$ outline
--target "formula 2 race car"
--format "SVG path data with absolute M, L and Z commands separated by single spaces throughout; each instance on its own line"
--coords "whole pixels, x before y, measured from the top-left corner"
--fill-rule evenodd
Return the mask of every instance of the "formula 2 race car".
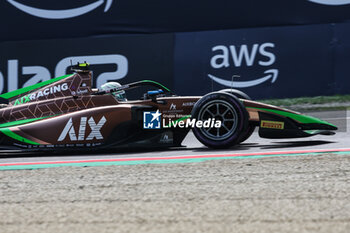
M 0 113 L 0 149 L 7 150 L 39 151 L 44 150 L 69 150 L 122 148 L 151 147 L 155 148 L 179 146 L 191 128 L 198 141 L 211 148 L 228 148 L 243 142 L 250 137 L 256 127 L 259 127 L 259 136 L 265 138 L 292 138 L 313 136 L 318 134 L 327 135 L 332 135 L 337 127 L 327 122 L 289 110 L 253 101 L 243 92 L 233 89 L 227 89 L 207 94 L 202 97 L 194 96 L 177 96 L 164 86 L 154 81 L 145 80 L 127 84 L 108 89 L 91 89 L 91 73 L 87 64 L 83 63 L 74 66 L 74 74 L 62 76 L 27 87 L 0 95 L 1 108 Z M 138 100 L 127 100 L 124 92 L 141 87 L 150 87 Z

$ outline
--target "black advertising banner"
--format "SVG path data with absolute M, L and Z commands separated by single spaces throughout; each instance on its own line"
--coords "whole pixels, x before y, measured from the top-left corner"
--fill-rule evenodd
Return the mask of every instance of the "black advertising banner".
M 161 82 L 165 85 L 171 88 L 173 71 L 173 40 L 174 36 L 170 34 L 164 34 L 160 35 L 136 36 L 124 36 L 84 39 L 72 39 L 50 40 L 0 43 L 0 93 L 2 93 L 30 85 L 69 73 L 71 73 L 69 69 L 72 60 L 73 63 L 86 61 L 91 64 L 91 68 L 93 71 L 93 85 L 98 87 L 102 84 L 109 81 L 114 81 L 125 83 L 146 79 L 150 79 Z
M 270 28 L 247 29 L 176 34 L 175 46 L 175 64 L 174 68 L 175 76 L 174 88 L 181 94 L 188 94 L 201 95 L 216 90 L 227 88 L 238 88 L 254 98 L 278 98 L 337 94 L 335 89 L 334 62 L 334 44 L 332 46 L 334 26 L 326 25 L 278 27 Z
M 345 22 L 350 19 L 350 0 L 295 0 L 291 1 L 271 0 L 238 0 L 234 1 L 224 0 L 205 0 L 197 1 L 179 0 L 175 1 L 153 0 L 41 0 L 1 0 L 0 5 L 0 26 L 3 30 L 0 36 L 0 41 L 47 39 L 82 37 L 101 35 L 108 35 L 124 33 L 150 33 L 232 29 L 240 28 L 312 24 Z
M 334 64 L 335 88 L 335 94 L 350 94 L 350 24 L 336 24 L 334 29 L 335 33 L 334 38 L 331 44 L 334 49 L 335 47 L 335 51 L 333 57 L 332 64 Z

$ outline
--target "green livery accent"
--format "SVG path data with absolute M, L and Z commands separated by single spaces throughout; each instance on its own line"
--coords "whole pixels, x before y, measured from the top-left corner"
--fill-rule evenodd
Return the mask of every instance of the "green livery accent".
M 18 141 L 27 143 L 28 144 L 36 145 L 40 145 L 40 144 L 25 138 L 11 131 L 8 127 L 11 127 L 26 124 L 43 119 L 53 117 L 58 115 L 54 115 L 52 116 L 48 116 L 37 118 L 28 119 L 20 120 L 12 122 L 8 122 L 6 123 L 0 124 L 0 132 L 4 133 L 5 135 L 14 139 Z
M 13 132 L 8 128 L 2 128 L 1 130 L 0 128 L 0 132 L 1 132 L 7 136 L 12 138 L 18 141 L 33 145 L 40 145 L 39 143 L 32 141 L 21 136 Z
M 31 101 L 30 98 L 30 96 L 31 94 L 27 95 L 25 95 L 18 99 L 16 99 L 14 104 L 13 104 L 14 106 L 29 102 Z
M 9 99 L 27 92 L 32 91 L 34 90 L 42 87 L 53 83 L 68 77 L 72 76 L 72 74 L 67 74 L 69 75 L 66 75 L 58 77 L 42 82 L 26 87 L 13 91 L 0 95 L 0 97 L 5 99 Z
M 305 133 L 312 134 L 316 134 L 322 131 L 320 130 L 304 130 Z
M 156 84 L 160 86 L 164 89 L 168 91 L 169 92 L 170 92 L 172 91 L 163 85 L 155 81 L 149 80 L 143 80 L 140 82 L 147 82 Z
M 14 126 L 21 125 L 29 123 L 43 119 L 51 117 L 54 117 L 52 116 L 46 116 L 44 117 L 36 118 L 20 120 L 11 122 L 7 122 L 7 123 L 0 124 L 0 128 L 10 127 Z
M 248 108 L 261 110 L 269 112 L 283 116 L 288 117 L 301 123 L 306 124 L 314 123 L 319 124 L 324 124 L 336 127 L 336 126 L 332 124 L 314 117 L 298 114 L 287 112 L 279 110 L 263 108 L 251 107 L 246 107 Z

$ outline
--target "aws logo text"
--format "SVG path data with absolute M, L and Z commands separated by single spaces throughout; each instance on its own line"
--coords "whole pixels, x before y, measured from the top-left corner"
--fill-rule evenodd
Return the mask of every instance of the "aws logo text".
M 9 3 L 18 9 L 30 15 L 35 16 L 40 18 L 51 19 L 64 19 L 76 17 L 90 12 L 94 10 L 105 3 L 106 2 L 104 10 L 104 12 L 107 12 L 110 8 L 113 2 L 113 0 L 98 0 L 92 3 L 79 7 L 70 9 L 58 10 L 45 9 L 37 8 L 20 3 L 18 0 L 7 0 Z
M 254 66 L 269 67 L 273 66 L 276 60 L 276 55 L 272 52 L 276 45 L 273 43 L 268 42 L 261 44 L 254 44 L 251 46 L 244 44 L 239 46 L 233 45 L 226 46 L 224 45 L 219 45 L 212 47 L 211 51 L 215 54 L 210 58 L 210 65 L 214 70 L 232 67 L 238 68 L 242 66 L 250 67 Z M 267 81 L 267 80 L 271 79 L 271 82 L 274 83 L 278 76 L 278 70 L 270 68 L 264 71 L 265 76 L 263 77 L 247 81 L 235 81 L 231 80 L 232 75 L 228 77 L 224 78 L 218 77 L 212 74 L 208 74 L 209 78 L 218 83 L 225 86 L 241 88 L 255 86 Z M 232 74 L 238 74 L 236 70 L 232 70 Z

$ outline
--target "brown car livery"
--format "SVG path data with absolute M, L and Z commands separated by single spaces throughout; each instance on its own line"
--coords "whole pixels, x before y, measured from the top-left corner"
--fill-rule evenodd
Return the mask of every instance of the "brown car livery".
M 81 69 L 81 63 L 73 74 L 60 77 L 7 93 L 0 95 L 1 106 L 0 113 L 0 149 L 40 150 L 51 150 L 119 148 L 154 147 L 166 147 L 179 146 L 188 132 L 192 129 L 197 139 L 207 146 L 215 148 L 227 148 L 243 142 L 252 134 L 255 128 L 259 126 L 259 133 L 260 137 L 273 138 L 306 137 L 318 134 L 331 135 L 337 128 L 330 123 L 289 110 L 253 101 L 243 92 L 233 89 L 227 89 L 207 94 L 202 97 L 198 96 L 177 96 L 164 86 L 156 82 L 147 80 L 126 84 L 114 89 L 107 90 L 91 89 L 91 72 L 87 69 Z M 139 100 L 117 100 L 111 93 L 130 90 L 130 89 L 141 87 L 151 87 Z

